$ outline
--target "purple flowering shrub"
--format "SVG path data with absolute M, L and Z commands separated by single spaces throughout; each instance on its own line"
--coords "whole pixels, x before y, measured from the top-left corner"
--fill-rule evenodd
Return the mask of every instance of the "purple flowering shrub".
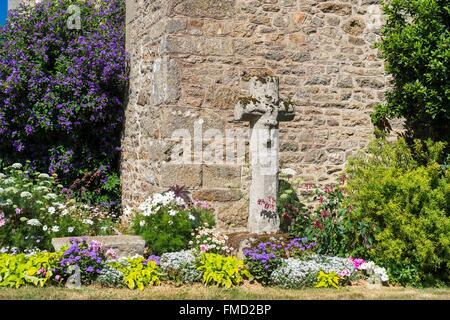
M 256 247 L 244 250 L 245 262 L 248 268 L 255 279 L 265 285 L 270 284 L 270 277 L 273 271 L 277 269 L 282 263 L 283 259 L 292 258 L 298 258 L 311 253 L 316 244 L 315 242 L 311 242 L 306 238 L 295 238 L 286 243 L 277 240 L 259 243 Z
M 83 194 L 91 200 L 108 204 L 118 197 L 118 163 L 120 152 L 120 138 L 124 116 L 124 105 L 127 79 L 126 56 L 124 42 L 125 2 L 121 0 L 86 1 L 82 0 L 58 0 L 42 2 L 33 7 L 21 6 L 10 13 L 8 23 L 0 29 L 0 160 L 8 164 L 30 160 L 35 169 L 52 174 L 57 172 L 64 185 L 73 186 L 73 193 Z M 81 29 L 70 29 L 67 24 L 72 12 L 66 10 L 71 5 L 77 5 L 81 11 Z
M 71 239 L 71 246 L 66 250 L 64 252 L 59 262 L 59 266 L 54 270 L 55 274 L 55 280 L 62 283 L 65 283 L 72 273 L 73 266 L 78 266 L 80 270 L 82 284 L 89 284 L 93 282 L 106 266 L 107 258 L 107 251 L 105 251 L 101 243 L 94 241 L 88 244 L 85 239 L 75 239 Z

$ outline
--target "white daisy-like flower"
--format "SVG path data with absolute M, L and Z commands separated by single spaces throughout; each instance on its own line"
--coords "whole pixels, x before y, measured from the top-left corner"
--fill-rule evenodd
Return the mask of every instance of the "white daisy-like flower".
M 47 231 L 48 230 L 48 226 L 46 225 L 44 225 L 42 229 L 43 231 Z
M 33 226 L 41 226 L 41 222 L 37 219 L 31 219 L 27 221 L 27 224 Z
M 71 233 L 73 232 L 75 228 L 73 227 L 68 227 L 68 232 Z
M 51 232 L 56 232 L 54 233 L 59 232 L 60 229 L 59 226 L 53 226 L 51 230 L 53 231 Z
M 48 211 L 50 214 L 54 214 L 56 211 L 55 207 L 50 207 L 49 206 Z
M 176 216 L 177 213 L 178 212 L 172 209 L 170 210 L 169 211 L 169 215 L 172 216 Z
M 195 220 L 195 216 L 194 216 L 191 214 L 190 213 L 188 218 L 193 221 Z
M 173 221 L 171 220 L 169 220 L 168 223 L 169 225 L 173 225 Z
M 141 220 L 139 223 L 139 224 L 141 227 L 145 226 L 146 223 L 145 220 Z
M 66 216 L 68 214 L 68 210 L 67 209 L 64 209 L 63 211 L 62 209 L 61 216 Z

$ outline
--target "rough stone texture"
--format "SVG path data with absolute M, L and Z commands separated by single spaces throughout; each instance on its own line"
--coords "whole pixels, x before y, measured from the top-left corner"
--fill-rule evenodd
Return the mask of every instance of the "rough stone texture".
M 80 239 L 82 238 L 86 238 L 87 242 L 96 241 L 102 243 L 104 247 L 108 249 L 112 249 L 116 252 L 119 257 L 131 257 L 135 255 L 143 255 L 145 247 L 145 241 L 141 237 L 137 236 L 96 236 L 92 237 L 75 237 Z M 56 251 L 60 250 L 64 246 L 70 246 L 70 241 L 74 237 L 69 237 L 65 238 L 56 238 L 52 239 L 52 244 Z
M 379 0 L 233 0 L 127 0 L 127 47 L 131 59 L 130 87 L 125 129 L 123 134 L 122 187 L 124 205 L 136 206 L 152 193 L 162 191 L 171 183 L 190 183 L 190 189 L 197 194 L 217 195 L 216 190 L 239 189 L 244 197 L 230 202 L 227 195 L 221 197 L 228 202 L 213 201 L 220 226 L 232 229 L 246 228 L 250 177 L 248 153 L 245 163 L 228 163 L 215 167 L 208 164 L 185 175 L 187 181 L 176 181 L 177 170 L 171 171 L 164 164 L 171 160 L 174 152 L 193 160 L 192 165 L 201 165 L 202 161 L 178 148 L 172 137 L 173 130 L 183 128 L 193 136 L 195 122 L 203 118 L 203 132 L 212 127 L 222 131 L 227 129 L 242 128 L 244 124 L 234 122 L 233 110 L 238 98 L 249 94 L 249 80 L 253 77 L 275 76 L 280 78 L 280 96 L 291 101 L 295 110 L 295 120 L 280 124 L 280 166 L 293 168 L 303 181 L 323 185 L 334 183 L 349 156 L 367 144 L 374 132 L 369 115 L 375 104 L 383 100 L 388 79 L 384 72 L 384 65 L 373 45 L 379 38 L 378 17 L 374 16 L 379 10 Z M 229 178 L 232 186 L 220 185 Z M 163 70 L 159 75 L 154 70 Z M 236 165 L 242 168 L 235 171 Z

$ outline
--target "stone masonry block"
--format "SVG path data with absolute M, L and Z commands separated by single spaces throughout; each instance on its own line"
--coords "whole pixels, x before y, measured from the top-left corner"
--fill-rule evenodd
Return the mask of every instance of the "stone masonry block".
M 163 163 L 161 169 L 161 186 L 168 188 L 175 185 L 186 186 L 184 187 L 191 188 L 200 187 L 202 180 L 202 170 L 201 165 L 193 164 L 181 164 Z
M 231 18 L 235 13 L 235 4 L 236 0 L 219 0 L 221 1 L 213 0 L 171 0 L 169 5 L 170 15 L 176 14 L 196 18 L 207 18 L 220 19 Z
M 239 188 L 241 184 L 241 165 L 203 165 L 203 186 L 210 188 Z
M 232 56 L 234 53 L 233 39 L 218 37 L 208 37 L 186 36 L 180 37 L 170 36 L 162 37 L 161 44 L 161 52 L 164 54 L 188 54 L 204 56 Z

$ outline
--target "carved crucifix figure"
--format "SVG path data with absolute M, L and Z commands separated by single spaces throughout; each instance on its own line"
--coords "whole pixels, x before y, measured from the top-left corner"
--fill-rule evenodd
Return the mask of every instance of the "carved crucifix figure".
M 248 227 L 249 231 L 254 233 L 275 232 L 279 230 L 280 220 L 277 214 L 276 205 L 278 193 L 279 151 L 278 129 L 280 121 L 291 121 L 294 117 L 293 106 L 279 98 L 279 79 L 275 77 L 266 77 L 262 78 L 254 77 L 250 80 L 250 96 L 241 98 L 235 108 L 235 120 L 250 122 L 251 131 L 250 138 L 250 158 L 252 177 L 250 192 Z

